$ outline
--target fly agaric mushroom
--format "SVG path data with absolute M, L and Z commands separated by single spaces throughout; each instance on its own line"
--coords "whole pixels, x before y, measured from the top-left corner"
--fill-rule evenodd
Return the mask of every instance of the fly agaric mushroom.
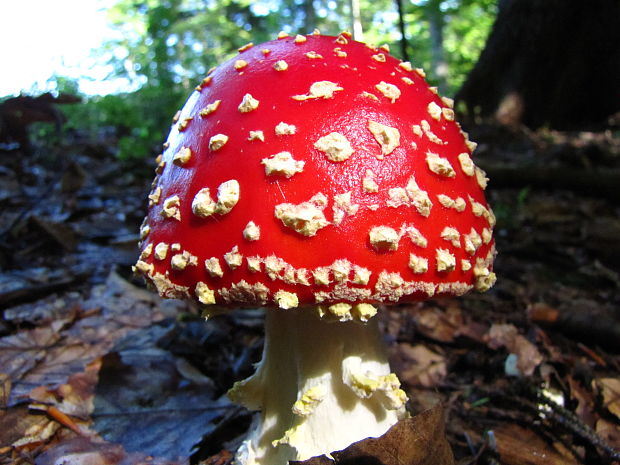
M 149 212 L 142 227 L 142 253 L 135 267 L 164 297 L 193 299 L 210 308 L 266 307 L 266 337 L 263 358 L 254 375 L 234 385 L 230 397 L 261 413 L 237 454 L 237 463 L 278 465 L 339 450 L 363 438 L 380 436 L 405 415 L 406 396 L 388 363 L 375 316 L 377 306 L 489 289 L 496 279 L 491 267 L 495 252 L 492 231 L 495 221 L 484 195 L 487 179 L 470 157 L 475 146 L 455 121 L 451 99 L 442 98 L 425 82 L 423 72 L 389 55 L 387 47 L 375 48 L 354 41 L 345 33 L 337 37 L 314 35 L 291 37 L 281 34 L 277 40 L 240 49 L 240 55 L 211 71 L 175 118 L 149 197 Z

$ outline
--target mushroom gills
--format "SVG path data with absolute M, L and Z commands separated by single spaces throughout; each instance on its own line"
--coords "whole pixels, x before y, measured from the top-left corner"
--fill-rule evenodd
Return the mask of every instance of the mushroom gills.
M 366 324 L 355 321 L 332 322 L 319 318 L 317 307 L 306 307 L 295 310 L 266 309 L 264 356 L 254 375 L 235 384 L 228 394 L 232 400 L 258 412 L 248 436 L 237 451 L 235 463 L 239 465 L 287 465 L 289 460 L 306 460 L 312 457 L 343 449 L 352 443 L 370 437 L 379 437 L 401 419 L 407 417 L 405 406 L 407 398 L 395 374 L 391 373 L 377 319 L 372 317 Z

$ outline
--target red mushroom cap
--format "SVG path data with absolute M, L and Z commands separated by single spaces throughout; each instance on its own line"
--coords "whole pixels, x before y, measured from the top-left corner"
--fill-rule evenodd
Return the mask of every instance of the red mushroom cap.
M 435 295 L 460 295 L 473 288 L 486 291 L 493 283 L 492 262 L 495 254 L 492 233 L 494 218 L 484 196 L 486 176 L 470 159 L 475 146 L 454 120 L 451 100 L 442 98 L 425 81 L 423 72 L 389 55 L 387 47 L 377 49 L 352 40 L 345 34 L 335 37 L 317 35 L 286 37 L 260 45 L 242 47 L 239 55 L 210 72 L 176 116 L 150 193 L 149 212 L 142 229 L 142 253 L 136 267 L 166 298 L 194 298 L 203 304 L 242 305 L 278 305 L 285 308 L 308 304 L 397 302 L 423 299 Z

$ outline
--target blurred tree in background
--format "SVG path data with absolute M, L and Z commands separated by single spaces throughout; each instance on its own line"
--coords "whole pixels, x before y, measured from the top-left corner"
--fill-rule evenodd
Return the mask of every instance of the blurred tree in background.
M 113 65 L 113 77 L 125 77 L 132 85 L 133 91 L 115 95 L 87 97 L 84 102 L 68 111 L 69 127 L 76 131 L 100 131 L 104 128 L 114 128 L 118 136 L 118 154 L 121 158 L 142 157 L 156 152 L 168 129 L 171 118 L 193 88 L 212 67 L 233 56 L 237 49 L 248 42 L 258 43 L 272 39 L 282 30 L 291 34 L 312 32 L 316 27 L 324 34 L 336 35 L 343 30 L 354 31 L 356 39 L 375 44 L 389 44 L 393 54 L 427 70 L 429 80 L 445 94 L 454 95 L 481 51 L 496 14 L 496 0 L 119 0 L 108 11 L 111 26 L 118 31 L 118 39 L 108 42 L 97 52 L 100 59 Z M 58 91 L 75 90 L 75 83 L 56 76 L 55 83 Z
M 620 2 L 616 0 L 544 0 L 500 0 L 496 20 L 479 59 L 456 96 L 470 117 L 491 118 L 510 126 L 526 125 L 530 130 L 546 126 L 558 129 L 593 128 L 604 124 L 610 116 L 620 111 Z

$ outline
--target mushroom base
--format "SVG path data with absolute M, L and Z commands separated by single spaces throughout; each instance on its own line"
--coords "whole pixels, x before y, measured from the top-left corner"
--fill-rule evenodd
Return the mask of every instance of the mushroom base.
M 248 436 L 237 452 L 236 461 L 237 465 L 287 465 L 289 460 L 301 460 L 343 449 L 352 443 L 370 437 L 379 437 L 399 420 L 406 417 L 405 403 L 407 399 L 395 374 L 391 373 L 381 334 L 375 317 L 366 323 L 352 321 L 331 322 L 320 319 L 316 308 L 301 308 L 293 310 L 266 309 L 265 342 L 263 357 L 254 375 L 235 384 L 228 394 L 232 400 L 259 412 Z

